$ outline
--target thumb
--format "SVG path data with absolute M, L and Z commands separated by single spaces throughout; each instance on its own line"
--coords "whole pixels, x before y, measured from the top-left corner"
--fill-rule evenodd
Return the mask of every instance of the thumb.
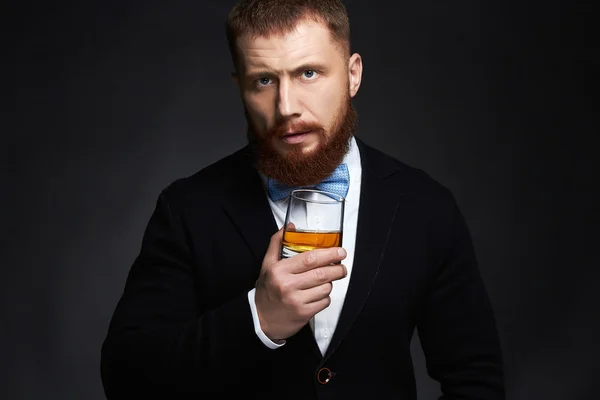
M 283 238 L 284 228 L 282 227 L 271 237 L 269 246 L 265 255 L 263 262 L 263 267 L 267 267 L 271 265 L 280 260 L 281 243 Z

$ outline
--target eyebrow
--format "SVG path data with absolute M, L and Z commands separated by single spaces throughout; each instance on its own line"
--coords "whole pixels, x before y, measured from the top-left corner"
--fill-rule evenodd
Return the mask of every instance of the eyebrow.
M 318 62 L 308 62 L 303 64 L 302 64 L 297 67 L 287 71 L 276 70 L 262 65 L 254 67 L 250 67 L 244 75 L 247 77 L 258 77 L 274 75 L 280 75 L 287 72 L 292 75 L 296 75 L 300 73 L 308 70 L 323 71 L 327 70 L 327 66 L 325 64 Z

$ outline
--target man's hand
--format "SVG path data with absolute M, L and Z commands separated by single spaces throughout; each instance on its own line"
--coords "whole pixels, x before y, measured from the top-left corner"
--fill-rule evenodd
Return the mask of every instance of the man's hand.
M 332 287 L 332 282 L 344 278 L 347 274 L 347 268 L 341 264 L 331 265 L 342 261 L 346 256 L 346 251 L 339 247 L 324 249 L 318 249 L 302 253 L 287 259 L 279 259 L 283 228 L 272 236 L 269 247 L 265 256 L 259 277 L 256 283 L 255 300 L 262 332 L 273 341 L 277 340 L 286 339 L 299 331 L 315 314 L 329 306 Z

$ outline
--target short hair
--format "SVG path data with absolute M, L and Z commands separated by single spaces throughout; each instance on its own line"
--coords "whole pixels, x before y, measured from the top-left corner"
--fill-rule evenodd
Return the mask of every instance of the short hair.
M 236 40 L 241 36 L 248 34 L 252 37 L 285 34 L 291 32 L 302 19 L 311 19 L 316 22 L 325 24 L 332 35 L 333 40 L 339 44 L 343 55 L 349 56 L 350 50 L 350 32 L 348 15 L 345 7 L 340 0 L 240 0 L 229 13 L 226 25 L 226 36 L 234 65 L 237 69 L 237 61 Z

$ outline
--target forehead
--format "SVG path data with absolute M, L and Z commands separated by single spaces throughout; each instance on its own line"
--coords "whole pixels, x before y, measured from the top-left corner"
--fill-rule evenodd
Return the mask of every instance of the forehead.
M 246 69 L 256 67 L 268 65 L 274 68 L 282 67 L 287 64 L 313 58 L 324 58 L 333 53 L 337 53 L 336 45 L 328 28 L 324 24 L 314 21 L 306 20 L 297 24 L 295 28 L 288 32 L 281 34 L 274 34 L 267 36 L 256 36 L 244 35 L 238 38 L 237 45 L 241 63 Z

